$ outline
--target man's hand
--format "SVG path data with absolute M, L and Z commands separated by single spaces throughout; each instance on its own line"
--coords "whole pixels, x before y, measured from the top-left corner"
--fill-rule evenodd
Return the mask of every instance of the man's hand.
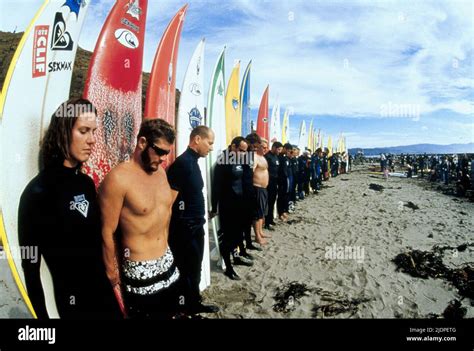
M 127 319 L 127 314 L 120 286 L 120 284 L 115 284 L 113 287 L 114 294 L 116 298 L 119 305 L 121 311 L 125 319 L 126 317 Z

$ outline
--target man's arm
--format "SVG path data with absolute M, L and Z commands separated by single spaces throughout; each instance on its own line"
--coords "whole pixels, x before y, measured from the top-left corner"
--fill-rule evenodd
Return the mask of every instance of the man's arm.
M 222 196 L 221 192 L 223 177 L 224 166 L 217 163 L 212 171 L 213 173 L 212 181 L 211 198 L 211 218 L 215 216 L 217 214 L 218 208 L 219 198 L 221 194 Z
M 182 186 L 183 178 L 183 172 L 182 167 L 179 167 L 179 160 L 177 160 L 170 166 L 166 174 L 166 175 L 171 189 L 173 201 L 172 199 L 172 205 L 175 202 L 180 190 L 181 190 Z
M 98 198 L 102 216 L 102 241 L 103 257 L 107 276 L 112 285 L 114 293 L 116 297 L 123 314 L 126 315 L 124 303 L 120 283 L 120 275 L 117 254 L 117 247 L 114 235 L 118 227 L 120 216 L 124 201 L 126 191 L 121 183 L 119 175 L 116 170 L 109 173 L 99 188 L 99 194 Z

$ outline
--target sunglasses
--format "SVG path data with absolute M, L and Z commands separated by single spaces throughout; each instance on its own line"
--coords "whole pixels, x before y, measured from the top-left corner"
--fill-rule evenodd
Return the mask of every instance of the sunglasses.
M 170 150 L 166 150 L 162 149 L 154 144 L 155 143 L 148 143 L 149 147 L 153 149 L 157 156 L 163 156 L 167 155 L 172 151 Z

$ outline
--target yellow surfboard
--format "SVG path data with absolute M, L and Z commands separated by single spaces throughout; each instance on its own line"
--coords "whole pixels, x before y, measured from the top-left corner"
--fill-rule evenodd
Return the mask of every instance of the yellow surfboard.
M 227 145 L 230 145 L 232 139 L 236 137 L 241 135 L 242 118 L 241 114 L 240 105 L 239 78 L 240 65 L 240 61 L 237 61 L 232 71 L 228 84 L 225 101 L 226 109 L 226 139 Z

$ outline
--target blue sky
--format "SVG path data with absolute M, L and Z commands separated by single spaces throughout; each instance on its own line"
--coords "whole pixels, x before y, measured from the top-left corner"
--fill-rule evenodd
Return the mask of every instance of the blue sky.
M 191 0 L 183 29 L 178 62 L 177 87 L 181 88 L 186 67 L 194 49 L 202 37 L 206 38 L 205 68 L 207 82 L 220 51 L 226 45 L 226 80 L 229 76 L 235 59 L 242 60 L 241 77 L 248 62 L 252 59 L 251 86 L 251 106 L 255 118 L 264 88 L 270 83 L 270 107 L 278 94 L 283 110 L 287 107 L 294 111 L 290 124 L 290 141 L 297 143 L 300 123 L 304 119 L 308 127 L 312 117 L 316 128 L 321 128 L 325 136 L 330 134 L 336 139 L 341 131 L 346 135 L 349 147 L 370 147 L 404 145 L 418 143 L 465 143 L 474 141 L 474 1 L 335 1 L 231 0 L 227 1 Z M 174 14 L 186 2 L 171 0 L 149 0 L 148 9 L 144 70 L 150 71 L 155 51 L 165 27 Z M 0 30 L 23 31 L 42 2 L 41 0 L 0 0 Z M 113 4 L 113 0 L 92 1 L 84 26 L 80 41 L 81 47 L 92 51 L 102 25 Z

